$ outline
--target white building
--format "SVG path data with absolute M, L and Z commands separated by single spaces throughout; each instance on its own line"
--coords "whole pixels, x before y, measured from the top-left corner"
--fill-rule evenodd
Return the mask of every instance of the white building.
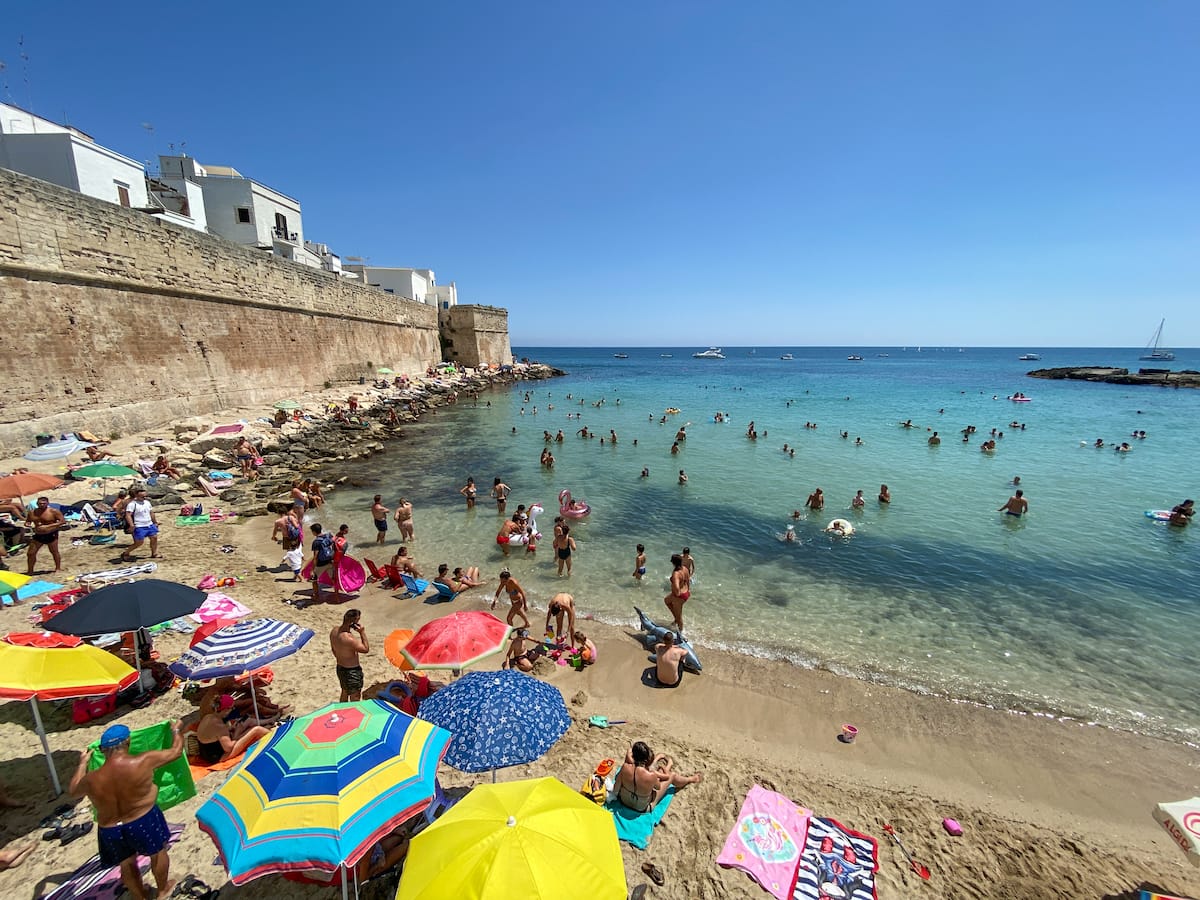
M 170 184 L 195 183 L 202 191 L 208 231 L 238 243 L 269 251 L 278 256 L 315 268 L 325 268 L 321 256 L 306 248 L 300 205 L 297 200 L 244 176 L 232 167 L 199 164 L 193 157 L 181 156 L 159 156 L 161 180 Z
M 58 124 L 11 105 L 0 104 L 0 166 L 27 175 L 68 188 L 93 197 L 128 207 L 144 209 L 149 206 L 144 167 L 139 162 L 96 144 L 93 138 L 75 128 Z
M 456 284 L 452 282 L 448 285 L 437 285 L 434 271 L 425 269 L 381 267 L 367 266 L 361 262 L 352 262 L 357 258 L 349 257 L 344 268 L 349 272 L 357 274 L 365 285 L 377 288 L 387 293 L 407 298 L 443 309 L 447 309 L 457 304 Z

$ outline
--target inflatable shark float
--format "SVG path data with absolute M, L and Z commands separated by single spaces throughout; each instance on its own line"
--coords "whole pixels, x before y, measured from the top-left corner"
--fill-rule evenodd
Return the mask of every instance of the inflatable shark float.
M 646 649 L 653 651 L 656 644 L 662 641 L 663 635 L 670 631 L 675 637 L 675 643 L 686 650 L 687 654 L 683 660 L 684 667 L 689 671 L 696 673 L 701 672 L 702 666 L 690 642 L 680 638 L 678 631 L 674 629 L 658 625 L 638 608 L 634 607 L 640 621 L 640 628 L 644 633 L 641 637 Z

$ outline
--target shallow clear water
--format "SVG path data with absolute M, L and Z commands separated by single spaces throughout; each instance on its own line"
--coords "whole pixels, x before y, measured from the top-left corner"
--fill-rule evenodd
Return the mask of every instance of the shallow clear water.
M 1200 494 L 1194 448 L 1200 435 L 1200 391 L 1034 380 L 1024 375 L 1032 367 L 1139 364 L 1137 349 L 1043 349 L 1041 362 L 1017 361 L 1028 348 L 726 348 L 726 360 L 693 360 L 693 348 L 515 350 L 570 372 L 565 378 L 507 388 L 427 417 L 387 454 L 351 470 L 363 487 L 338 492 L 328 519 L 345 516 L 362 540 L 370 541 L 369 496 L 379 490 L 391 506 L 402 492 L 416 504 L 417 556 L 422 563 L 478 564 L 494 580 L 503 558 L 493 539 L 500 521 L 486 493 L 497 475 L 513 487 L 509 513 L 520 503 L 542 502 L 541 531 L 549 533 L 563 487 L 591 503 L 595 512 L 571 529 L 580 546 L 569 586 L 556 577 L 548 539 L 535 559 L 512 553 L 511 566 L 540 609 L 557 589 L 570 589 L 581 608 L 609 622 L 631 622 L 635 603 L 662 621 L 670 554 L 689 544 L 699 567 L 685 618 L 691 639 L 972 701 L 1062 714 L 1186 741 L 1200 737 L 1194 690 L 1200 671 L 1192 652 L 1200 643 L 1200 524 L 1173 530 L 1142 515 Z M 777 539 L 815 486 L 825 489 L 826 511 L 796 522 L 798 544 Z M 1031 511 L 1019 521 L 996 512 L 1019 474 Z M 552 472 L 539 466 L 544 430 L 565 432 Z M 853 520 L 857 534 L 834 540 L 820 529 L 838 515 Z M 650 573 L 641 585 L 630 577 L 637 542 L 646 544 Z M 470 474 L 480 486 L 480 505 L 469 513 L 458 491 Z M 1200 368 L 1200 351 L 1178 351 L 1173 368 Z M 1097 438 L 1133 444 L 1127 455 L 1090 446 Z M 618 444 L 575 436 L 583 423 L 602 436 L 616 430 Z M 1005 432 L 992 456 L 978 448 L 993 427 Z M 668 451 L 680 425 L 689 435 L 678 456 Z M 858 488 L 869 499 L 863 512 L 848 511 Z M 894 499 L 886 508 L 874 499 L 885 481 Z M 1017 390 L 1034 398 L 1029 404 L 1006 401 Z M 941 432 L 941 447 L 928 447 L 929 428 Z M 970 423 L 979 431 L 964 445 L 960 430 Z M 712 422 L 717 410 L 729 412 L 730 424 Z M 745 434 L 752 419 L 760 432 L 754 443 Z M 667 406 L 682 410 L 659 424 Z

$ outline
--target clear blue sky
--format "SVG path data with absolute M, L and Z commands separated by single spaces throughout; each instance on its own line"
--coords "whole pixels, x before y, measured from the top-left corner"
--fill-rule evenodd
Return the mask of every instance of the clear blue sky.
M 441 282 L 457 281 L 461 300 L 507 307 L 516 345 L 1143 345 L 1164 316 L 1168 345 L 1200 347 L 1200 2 L 848 2 L 646 3 L 205 4 L 121 13 L 119 4 L 24 3 L 6 11 L 0 49 L 7 100 L 78 127 L 126 155 L 145 160 L 181 144 L 202 163 L 227 164 L 302 201 L 306 236 L 377 265 L 432 267 Z

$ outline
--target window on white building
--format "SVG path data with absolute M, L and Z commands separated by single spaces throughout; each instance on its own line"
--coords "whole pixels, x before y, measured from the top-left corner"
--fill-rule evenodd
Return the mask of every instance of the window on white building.
M 238 223 L 247 224 L 251 222 L 251 212 L 249 208 L 245 207 L 236 207 L 236 219 Z

